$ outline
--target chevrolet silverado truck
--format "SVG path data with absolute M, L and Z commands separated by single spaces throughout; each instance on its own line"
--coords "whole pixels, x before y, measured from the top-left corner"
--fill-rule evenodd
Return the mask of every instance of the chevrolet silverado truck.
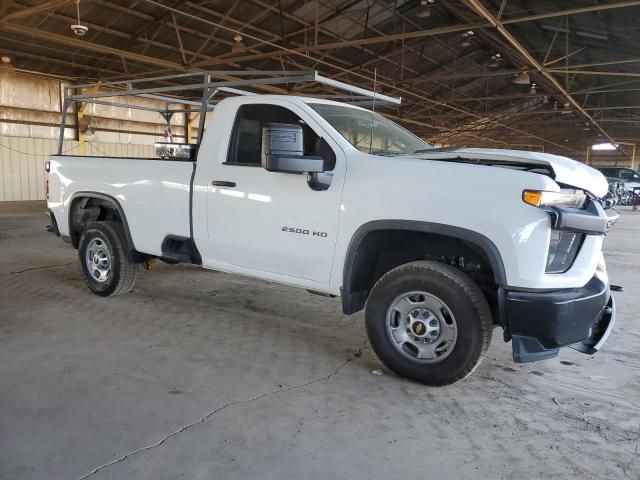
M 347 316 L 363 310 L 369 342 L 382 362 L 399 375 L 432 386 L 446 385 L 461 380 L 476 369 L 487 352 L 494 328 L 501 327 L 504 340 L 511 342 L 514 362 L 530 362 L 554 357 L 566 346 L 591 355 L 600 349 L 615 322 L 615 308 L 602 252 L 604 237 L 619 215 L 603 206 L 608 184 L 601 172 L 565 157 L 535 152 L 472 148 L 435 148 L 380 114 L 354 105 L 310 97 L 265 94 L 225 98 L 216 104 L 195 154 L 162 159 L 100 158 L 53 155 L 48 164 L 48 207 L 54 231 L 77 250 L 82 277 L 90 291 L 103 296 L 123 295 L 133 288 L 140 263 L 153 259 L 198 265 L 204 268 L 265 279 L 340 299 Z

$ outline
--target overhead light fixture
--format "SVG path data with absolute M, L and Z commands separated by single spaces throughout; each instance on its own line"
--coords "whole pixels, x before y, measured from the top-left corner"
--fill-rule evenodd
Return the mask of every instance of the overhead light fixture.
M 537 92 L 537 87 L 535 83 L 532 83 L 529 92 L 531 95 L 535 95 Z
M 543 98 L 543 104 L 548 104 L 549 102 L 549 98 L 546 94 Z
M 420 3 L 419 8 L 416 14 L 417 17 L 422 18 L 426 18 L 431 16 L 431 6 L 436 3 L 436 0 L 421 0 Z
M 460 43 L 460 46 L 465 48 L 471 46 L 472 43 L 471 40 L 476 37 L 474 31 L 470 30 L 468 31 L 463 33 L 462 35 L 462 39 Z
M 528 85 L 532 82 L 531 81 L 530 77 L 528 73 L 529 72 L 523 71 L 516 75 L 513 82 L 514 84 L 523 85 Z
M 596 144 L 592 145 L 591 149 L 595 151 L 610 151 L 615 150 L 618 148 L 618 144 L 613 144 L 609 142 L 604 143 Z
M 12 71 L 14 70 L 14 67 L 11 62 L 11 58 L 10 57 L 5 55 L 1 57 L 1 60 L 0 69 Z
M 501 54 L 497 53 L 493 55 L 492 55 L 487 65 L 489 69 L 495 69 L 493 70 L 500 68 L 502 65 L 502 59 L 503 61 Z
M 73 25 L 70 26 L 71 29 L 76 36 L 80 37 L 85 36 L 89 29 L 84 25 L 81 24 L 80 15 L 80 0 L 76 0 L 77 16 L 77 24 Z
M 246 51 L 246 47 L 244 43 L 243 42 L 243 38 L 241 35 L 237 34 L 233 37 L 234 41 L 234 45 L 232 47 L 231 52 L 234 53 L 240 53 Z

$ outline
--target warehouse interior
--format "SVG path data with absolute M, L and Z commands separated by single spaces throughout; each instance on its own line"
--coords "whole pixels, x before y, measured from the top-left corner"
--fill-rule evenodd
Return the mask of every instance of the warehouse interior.
M 374 93 L 373 109 L 438 148 L 464 147 L 518 150 L 563 156 L 591 166 L 639 170 L 640 156 L 640 1 L 622 0 L 168 0 L 3 0 L 0 4 L 0 393 L 0 479 L 260 478 L 456 478 L 640 478 L 640 360 L 638 318 L 640 283 L 640 217 L 635 207 L 617 206 L 620 218 L 603 243 L 611 283 L 626 287 L 617 297 L 618 321 L 602 351 L 590 356 L 562 348 L 558 359 L 515 365 L 498 329 L 483 364 L 465 381 L 436 389 L 398 377 L 381 363 L 367 342 L 363 312 L 344 317 L 339 299 L 262 280 L 183 265 L 146 264 L 132 293 L 105 299 L 89 293 L 81 280 L 76 251 L 46 230 L 47 171 L 51 154 L 102 158 L 107 172 L 110 158 L 155 158 L 157 142 L 197 143 L 216 109 L 204 115 L 195 107 L 183 108 L 167 118 L 158 113 L 169 103 L 158 92 L 170 91 L 172 100 L 195 103 L 188 74 L 202 74 L 256 94 L 298 95 L 342 100 L 346 93 L 329 82 L 287 82 L 289 72 L 310 72 Z M 87 101 L 65 104 L 65 94 L 96 98 L 119 90 L 118 105 Z M 123 95 L 122 90 L 148 78 L 146 98 Z M 250 83 L 265 71 L 281 81 Z M 449 178 L 451 197 L 460 195 L 457 178 Z M 402 100 L 376 104 L 376 95 Z M 216 101 L 235 96 L 232 91 L 220 91 Z

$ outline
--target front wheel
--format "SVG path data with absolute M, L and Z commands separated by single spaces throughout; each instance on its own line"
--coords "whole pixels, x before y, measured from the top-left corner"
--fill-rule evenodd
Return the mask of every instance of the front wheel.
M 84 231 L 80 239 L 78 251 L 80 265 L 83 279 L 91 291 L 100 296 L 109 296 L 125 294 L 131 290 L 135 284 L 136 270 L 136 264 L 129 258 L 124 230 L 121 223 L 113 221 L 102 221 L 89 224 Z
M 450 266 L 431 261 L 418 261 L 399 266 L 387 273 L 375 284 L 367 301 L 365 313 L 367 334 L 374 350 L 380 359 L 395 373 L 427 385 L 436 386 L 451 384 L 468 376 L 481 362 L 489 346 L 493 328 L 490 308 L 480 288 L 465 274 Z

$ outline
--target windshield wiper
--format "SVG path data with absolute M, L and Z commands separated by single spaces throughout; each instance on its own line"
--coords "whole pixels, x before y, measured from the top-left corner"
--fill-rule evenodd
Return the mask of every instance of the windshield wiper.
M 461 146 L 438 147 L 429 148 L 425 149 L 419 149 L 413 152 L 414 154 L 417 153 L 437 153 L 442 152 L 453 151 L 458 150 L 466 147 L 461 145 Z
M 377 150 L 371 150 L 369 153 L 373 155 L 383 155 L 387 156 L 404 155 L 408 155 L 408 153 L 399 151 L 394 151 L 388 150 L 381 149 Z

